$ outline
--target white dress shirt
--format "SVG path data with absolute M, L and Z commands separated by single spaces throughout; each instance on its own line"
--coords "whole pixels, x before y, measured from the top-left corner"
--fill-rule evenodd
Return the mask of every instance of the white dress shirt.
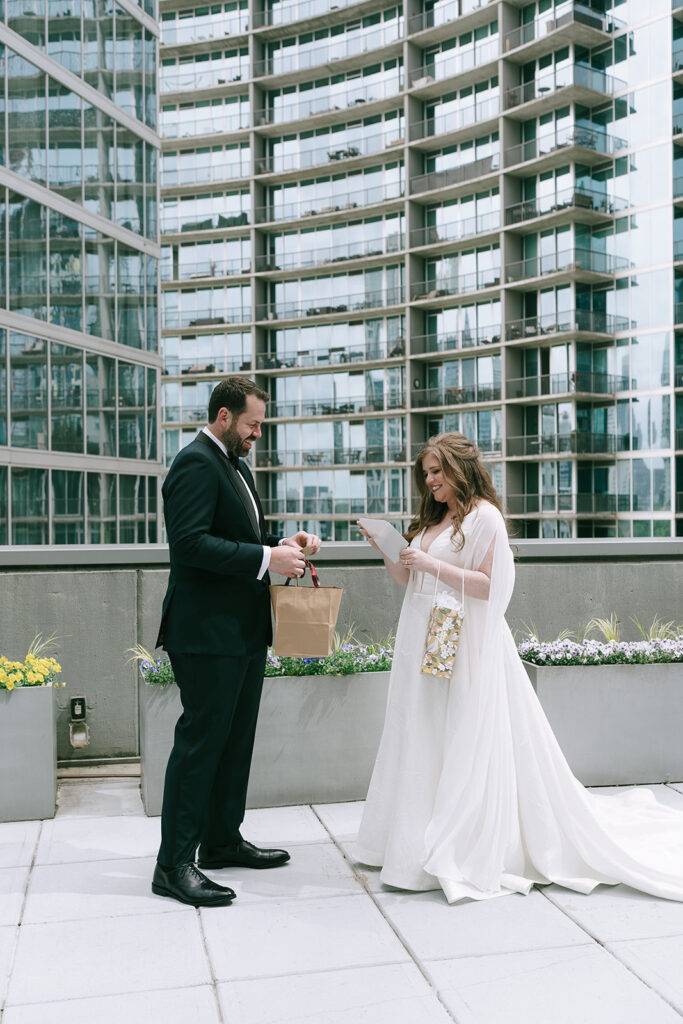
M 257 577 L 258 581 L 262 579 L 270 564 L 271 554 L 271 548 L 268 546 L 263 546 L 263 559 Z M 244 490 L 249 497 L 253 506 L 257 522 L 261 522 L 257 505 L 251 490 L 238 470 L 237 475 Z M 228 457 L 226 446 L 211 432 L 206 425 L 202 430 L 220 449 Z

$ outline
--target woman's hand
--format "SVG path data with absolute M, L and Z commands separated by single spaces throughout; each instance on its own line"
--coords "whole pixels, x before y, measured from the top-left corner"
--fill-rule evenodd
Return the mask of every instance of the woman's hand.
M 368 540 L 372 547 L 379 551 L 380 550 L 378 546 L 374 540 L 366 530 L 362 527 L 358 521 L 356 523 L 361 534 Z
M 403 549 L 400 554 L 399 559 L 400 565 L 411 571 L 431 574 L 436 575 L 438 568 L 438 560 L 416 547 L 409 546 Z

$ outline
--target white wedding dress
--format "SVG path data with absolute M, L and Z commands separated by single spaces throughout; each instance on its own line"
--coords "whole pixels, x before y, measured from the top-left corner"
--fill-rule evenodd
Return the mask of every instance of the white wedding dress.
M 553 882 L 586 894 L 599 884 L 625 884 L 656 896 L 683 901 L 683 812 L 660 804 L 648 789 L 612 794 L 590 793 L 573 776 L 531 686 L 504 616 L 514 585 L 513 559 L 502 515 L 490 503 L 483 502 L 463 520 L 464 547 L 454 551 L 451 528 L 435 537 L 428 553 L 446 562 L 476 571 L 495 542 L 489 601 L 466 597 L 464 624 L 451 680 L 421 674 L 424 640 L 435 589 L 434 576 L 411 573 L 398 626 L 385 725 L 354 853 L 361 863 L 381 867 L 381 881 L 407 891 L 442 888 L 449 903 L 463 898 L 484 899 L 515 892 L 528 893 L 533 885 Z M 419 547 L 420 535 L 411 542 Z

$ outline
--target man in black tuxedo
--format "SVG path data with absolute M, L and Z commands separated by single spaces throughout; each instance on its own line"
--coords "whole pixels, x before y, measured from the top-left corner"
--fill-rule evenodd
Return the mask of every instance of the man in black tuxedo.
M 302 548 L 313 554 L 321 547 L 319 537 L 302 531 L 284 540 L 266 533 L 263 514 L 249 468 L 242 459 L 260 436 L 268 395 L 246 378 L 230 377 L 218 384 L 210 397 L 208 424 L 175 458 L 162 488 L 171 570 L 157 643 L 167 650 L 180 691 L 183 708 L 166 773 L 161 822 L 162 838 L 152 885 L 153 892 L 196 906 L 227 905 L 235 896 L 233 890 L 210 881 L 194 864 L 198 844 L 200 867 L 219 868 L 228 866 L 275 867 L 290 859 L 285 850 L 261 850 L 240 835 L 268 644 L 272 641 L 268 568 L 290 578 L 303 575 L 305 565 Z

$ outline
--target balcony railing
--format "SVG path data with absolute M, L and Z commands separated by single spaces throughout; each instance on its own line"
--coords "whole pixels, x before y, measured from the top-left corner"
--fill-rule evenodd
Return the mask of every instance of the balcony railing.
M 507 438 L 507 454 L 512 457 L 527 456 L 537 456 L 545 454 L 584 454 L 597 455 L 612 454 L 616 452 L 616 436 L 612 434 L 584 432 L 575 430 L 567 433 L 535 435 L 513 436 Z
M 370 239 L 364 242 L 340 244 L 289 253 L 267 255 L 256 257 L 255 266 L 256 271 L 274 271 L 287 269 L 308 267 L 335 262 L 339 262 L 397 253 L 404 249 L 404 238 L 398 233 L 383 239 Z M 306 235 L 307 240 L 311 241 L 311 235 Z
M 333 3 L 329 0 L 296 0 L 296 2 L 286 3 L 282 2 L 275 4 L 271 7 L 264 6 L 264 10 L 257 10 L 254 15 L 254 27 L 274 26 L 288 24 L 301 20 L 305 20 L 324 15 L 337 9 L 353 5 L 358 0 L 337 0 Z
M 301 466 L 305 467 L 328 465 L 354 465 L 370 463 L 397 462 L 404 462 L 406 458 L 405 446 L 389 445 L 372 445 L 358 448 L 334 448 L 279 450 L 264 450 L 257 448 L 255 452 L 256 467 L 276 467 Z
M 486 327 L 474 328 L 465 328 L 460 331 L 438 335 L 434 334 L 412 337 L 411 348 L 413 354 L 432 352 L 442 352 L 475 347 L 482 345 L 499 343 L 501 339 L 501 325 L 491 325 Z
M 402 289 L 396 288 L 383 291 L 361 293 L 343 298 L 337 297 L 289 301 L 274 301 L 269 304 L 257 306 L 256 313 L 256 320 L 298 318 L 348 312 L 400 304 L 403 300 Z
M 496 95 L 492 97 L 486 97 L 476 103 L 461 107 L 448 113 L 440 114 L 435 114 L 413 124 L 411 131 L 411 140 L 414 141 L 457 131 L 464 128 L 477 125 L 481 122 L 499 115 L 501 107 L 500 97 Z
M 249 261 L 221 259 L 202 259 L 194 261 L 182 261 L 178 268 L 162 262 L 161 269 L 161 280 L 164 281 L 208 279 L 249 274 L 251 269 Z
M 162 187 L 166 187 L 190 184 L 208 184 L 214 182 L 220 182 L 249 177 L 250 173 L 250 165 L 248 160 L 244 162 L 220 165 L 212 165 L 202 161 L 202 163 L 197 162 L 190 166 L 184 165 L 175 171 L 164 167 L 162 174 Z
M 599 130 L 576 125 L 560 131 L 533 139 L 507 149 L 505 155 L 505 166 L 509 167 L 530 161 L 568 147 L 579 147 L 592 150 L 602 155 L 611 156 L 627 146 L 627 141 Z
M 378 498 L 372 497 L 330 497 L 304 497 L 296 496 L 266 499 L 262 501 L 265 514 L 272 516 L 288 514 L 309 517 L 324 515 L 341 515 L 352 516 L 376 514 L 382 516 L 393 514 L 405 514 L 403 497 Z
M 261 126 L 302 120 L 379 101 L 399 94 L 403 86 L 403 76 L 400 72 L 393 81 L 380 81 L 350 88 L 346 93 L 338 92 L 321 96 L 307 98 L 307 93 L 302 93 L 299 102 L 280 106 L 271 109 L 265 108 L 255 111 L 255 124 Z
M 560 272 L 591 272 L 596 274 L 611 275 L 630 266 L 629 260 L 623 257 L 593 251 L 589 249 L 576 248 L 555 253 L 550 253 L 511 263 L 506 266 L 506 281 L 510 283 Z
M 402 128 L 393 126 L 393 122 L 386 122 L 385 129 L 382 133 L 362 137 L 354 131 L 352 138 L 345 139 L 341 137 L 341 133 L 332 133 L 321 138 L 319 144 L 315 145 L 315 137 L 300 140 L 301 144 L 297 146 L 290 152 L 274 156 L 259 158 L 256 163 L 256 174 L 277 173 L 317 166 L 381 152 L 385 149 L 403 144 Z
M 504 95 L 504 109 L 508 110 L 535 100 L 544 98 L 551 94 L 571 86 L 577 86 L 607 96 L 612 96 L 618 91 L 626 88 L 626 82 L 580 63 L 559 69 L 550 74 L 541 76 L 533 81 L 525 83 L 507 90 Z
M 401 337 L 387 343 L 375 343 L 364 346 L 354 345 L 337 346 L 307 351 L 298 351 L 256 354 L 257 366 L 261 370 L 322 366 L 374 361 L 405 356 L 405 342 Z
M 423 246 L 470 237 L 484 232 L 498 230 L 501 218 L 499 209 L 475 217 L 434 226 L 430 226 L 417 229 L 411 232 L 411 247 Z
M 290 402 L 273 402 L 268 405 L 269 418 L 299 418 L 320 417 L 338 415 L 355 415 L 381 412 L 405 408 L 405 400 L 401 392 L 393 392 L 380 395 L 364 395 L 356 397 L 342 397 L 317 400 L 306 400 Z
M 160 75 L 159 90 L 162 95 L 177 91 L 185 91 L 209 88 L 244 80 L 250 78 L 248 64 L 244 66 L 231 67 L 227 65 L 211 68 L 211 70 L 203 70 L 201 64 L 193 71 L 175 71 L 170 68 L 163 68 Z
M 402 191 L 398 185 L 367 189 L 358 188 L 356 191 L 332 193 L 325 197 L 319 196 L 309 199 L 301 199 L 294 202 L 255 208 L 255 223 L 264 223 L 298 219 L 306 217 L 345 211 L 376 204 L 401 197 Z
M 578 3 L 568 3 L 556 6 L 554 18 L 543 20 L 539 19 L 519 27 L 505 34 L 503 50 L 507 54 L 512 50 L 555 32 L 571 24 L 584 25 L 607 34 L 612 33 L 626 27 L 624 22 L 607 16 L 602 16 L 586 5 Z
M 581 188 L 568 188 L 551 195 L 526 200 L 505 208 L 505 225 L 509 226 L 526 221 L 570 209 L 585 210 L 611 215 L 626 208 L 629 204 L 625 200 L 607 195 L 603 192 Z
M 582 393 L 606 395 L 629 389 L 629 378 L 602 373 L 595 373 L 584 371 L 570 372 L 510 379 L 506 381 L 506 395 L 508 399 L 521 398 L 529 398 L 570 393 Z
M 557 312 L 510 321 L 506 325 L 506 336 L 508 340 L 536 337 L 542 335 L 572 332 L 584 332 L 593 334 L 610 335 L 630 329 L 630 322 L 628 318 L 600 312 L 581 310 L 572 310 Z
M 233 357 L 209 357 L 204 361 L 200 355 L 183 359 L 179 359 L 166 356 L 164 366 L 162 370 L 162 375 L 213 374 L 220 374 L 231 373 L 241 370 L 249 370 L 251 366 L 251 358 L 238 355 Z
M 451 3 L 437 5 L 414 16 L 409 19 L 409 34 L 417 33 L 455 20 L 486 6 L 492 0 L 452 0 Z
M 552 513 L 577 514 L 602 514 L 607 513 L 614 514 L 617 510 L 617 496 L 613 494 L 582 493 L 575 494 L 570 493 L 552 494 L 533 494 L 507 495 L 507 506 L 509 514 L 515 516 L 548 512 Z
M 207 405 L 206 403 L 199 405 L 166 405 L 162 406 L 162 422 L 169 423 L 196 423 L 201 422 L 205 423 L 207 419 Z
M 413 408 L 419 408 L 449 406 L 496 401 L 501 399 L 501 384 L 455 387 L 432 387 L 412 391 L 411 402 Z
M 460 166 L 441 171 L 435 171 L 413 177 L 410 184 L 411 193 L 418 193 L 447 187 L 471 180 L 499 170 L 500 164 L 499 153 L 471 161 Z
M 432 299 L 455 295 L 464 294 L 495 286 L 500 284 L 500 269 L 495 267 L 468 274 L 462 275 L 449 279 L 429 280 L 414 282 L 411 287 L 411 296 L 412 300 Z
M 161 137 L 166 139 L 185 138 L 213 134 L 227 134 L 248 129 L 250 125 L 250 118 L 248 104 L 244 104 L 239 112 L 229 117 L 227 110 L 231 108 L 216 107 L 211 115 L 207 117 L 195 117 L 190 121 L 182 121 L 162 115 L 160 129 Z
M 414 70 L 410 76 L 410 83 L 412 88 L 417 88 L 431 84 L 435 81 L 461 74 L 497 59 L 500 53 L 500 40 L 497 36 L 475 44 L 434 54 L 431 61 Z
M 403 19 L 401 18 L 373 30 L 365 29 L 357 34 L 342 35 L 331 39 L 317 39 L 313 48 L 306 50 L 298 50 L 290 54 L 281 50 L 274 56 L 254 63 L 254 77 L 275 76 L 295 72 L 351 57 L 387 46 L 403 38 Z

